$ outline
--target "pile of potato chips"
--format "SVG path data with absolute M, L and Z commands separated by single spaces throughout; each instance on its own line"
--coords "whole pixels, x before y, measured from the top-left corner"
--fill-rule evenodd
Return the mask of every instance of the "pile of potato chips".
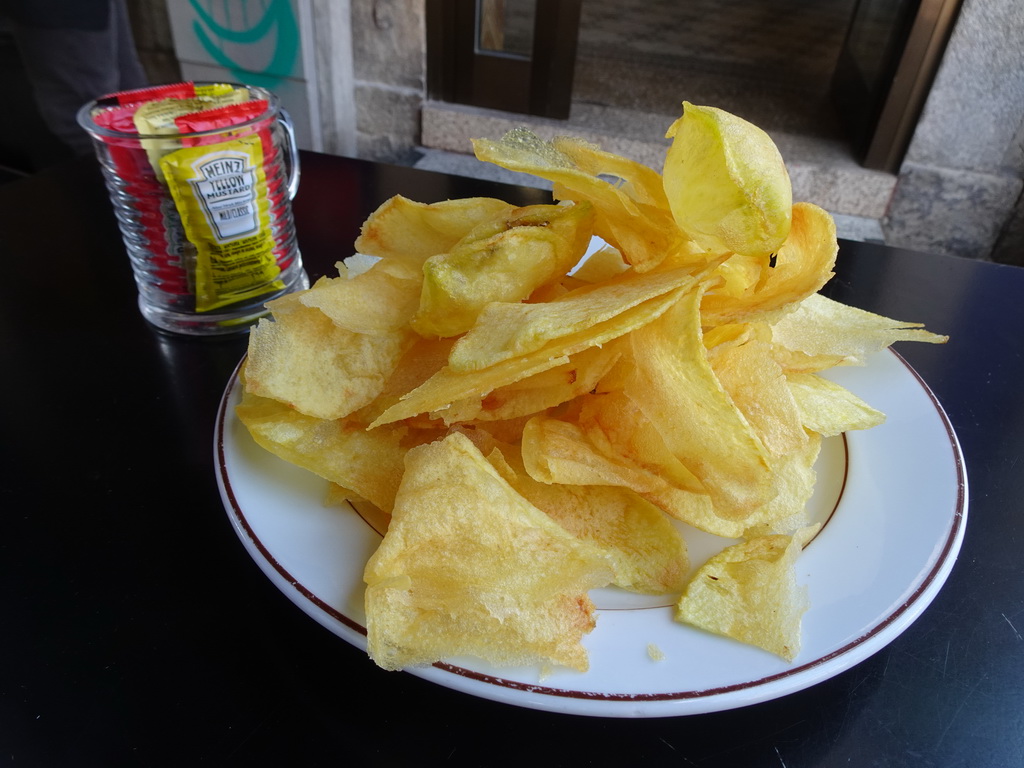
M 553 181 L 555 203 L 518 208 L 493 198 L 423 203 L 392 197 L 365 221 L 354 255 L 307 291 L 278 299 L 251 335 L 239 416 L 260 446 L 331 481 L 336 495 L 372 505 L 389 517 L 387 532 L 365 568 L 368 654 L 387 670 L 470 654 L 495 664 L 588 669 L 582 638 L 596 626 L 590 589 L 610 585 L 644 594 L 671 595 L 678 622 L 747 642 L 792 661 L 799 651 L 805 592 L 795 579 L 794 562 L 815 531 L 804 514 L 815 483 L 814 465 L 822 438 L 879 424 L 885 416 L 818 373 L 833 366 L 856 364 L 898 340 L 945 341 L 915 324 L 886 319 L 832 301 L 817 293 L 831 276 L 837 248 L 833 218 L 815 205 L 792 202 L 786 166 L 768 135 L 732 114 L 688 104 L 668 134 L 673 139 L 662 174 L 569 137 L 546 142 L 521 129 L 497 141 L 475 141 L 478 158 Z M 722 537 L 721 552 L 694 569 L 687 557 L 687 526 Z

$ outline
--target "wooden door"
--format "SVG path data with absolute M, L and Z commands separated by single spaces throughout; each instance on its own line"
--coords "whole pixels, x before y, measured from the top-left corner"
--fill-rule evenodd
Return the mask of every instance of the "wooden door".
M 427 0 L 428 93 L 432 99 L 518 113 L 565 119 L 569 116 L 581 0 Z

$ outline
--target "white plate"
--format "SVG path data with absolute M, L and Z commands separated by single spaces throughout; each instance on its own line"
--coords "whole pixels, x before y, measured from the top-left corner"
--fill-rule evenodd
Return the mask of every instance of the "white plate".
M 818 463 L 819 483 L 810 507 L 815 517 L 828 522 L 798 561 L 798 578 L 809 587 L 811 607 L 803 619 L 803 650 L 791 665 L 768 653 L 673 622 L 669 602 L 638 598 L 609 589 L 591 593 L 598 608 L 597 627 L 585 640 L 592 666 L 588 672 L 559 671 L 541 680 L 537 669 L 496 669 L 473 659 L 457 659 L 409 671 L 430 681 L 480 697 L 541 710 L 611 717 L 658 717 L 710 712 L 750 705 L 801 690 L 840 673 L 886 646 L 910 625 L 931 602 L 950 573 L 962 541 L 967 513 L 967 479 L 957 438 L 941 406 L 926 385 L 898 355 L 889 351 L 874 356 L 867 367 L 834 369 L 828 375 L 888 415 L 886 423 L 873 429 L 826 440 Z M 268 577 L 303 610 L 334 633 L 363 650 L 366 646 L 362 573 L 365 562 L 381 540 L 376 530 L 357 513 L 323 505 L 326 482 L 259 449 L 233 413 L 241 391 L 236 371 L 226 389 L 216 424 L 215 455 L 219 484 L 226 510 L 243 544 Z M 688 536 L 695 565 L 722 546 L 721 538 Z

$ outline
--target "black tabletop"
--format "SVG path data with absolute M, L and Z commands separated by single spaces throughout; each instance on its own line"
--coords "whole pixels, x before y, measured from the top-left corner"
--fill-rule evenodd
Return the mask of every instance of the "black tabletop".
M 903 344 L 898 347 L 944 405 L 963 447 L 970 487 L 968 524 L 961 553 L 947 584 L 924 614 L 889 646 L 834 678 L 775 701 L 707 715 L 631 720 L 552 714 L 483 700 L 373 665 L 363 654 L 310 619 L 272 585 L 241 546 L 222 507 L 214 474 L 212 439 L 217 404 L 247 339 L 194 339 L 165 335 L 148 326 L 138 314 L 134 284 L 95 162 L 78 161 L 0 188 L 0 255 L 6 288 L 0 295 L 0 397 L 4 409 L 0 495 L 0 763 L 14 766 L 456 764 L 635 765 L 645 761 L 684 766 L 1014 766 L 1024 764 L 1024 315 L 1024 269 L 843 241 L 830 295 L 842 301 L 951 335 L 948 345 Z M 307 270 L 315 280 L 348 254 L 363 218 L 393 193 L 426 202 L 478 194 L 521 204 L 550 200 L 546 192 L 307 153 L 295 215 Z

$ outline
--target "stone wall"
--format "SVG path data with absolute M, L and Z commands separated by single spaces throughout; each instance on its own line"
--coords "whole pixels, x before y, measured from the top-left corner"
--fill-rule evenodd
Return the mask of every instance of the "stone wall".
M 883 225 L 887 243 L 924 251 L 1024 264 L 1024 247 L 1021 200 L 1024 172 L 1024 26 L 1024 7 L 1019 0 L 965 0 L 905 159 Z
M 425 96 L 426 85 L 425 24 L 425 0 L 351 0 L 353 53 L 354 62 L 357 152 L 360 157 L 401 163 L 411 158 L 420 142 L 420 112 Z

